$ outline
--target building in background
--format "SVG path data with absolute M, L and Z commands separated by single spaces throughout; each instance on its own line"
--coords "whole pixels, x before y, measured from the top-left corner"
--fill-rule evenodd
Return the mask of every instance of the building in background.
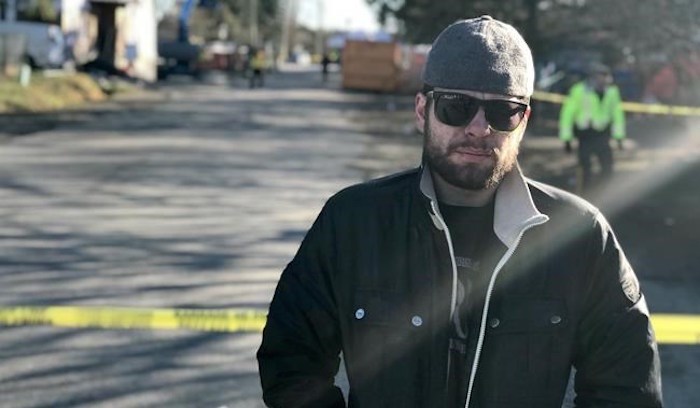
M 103 69 L 108 72 L 114 70 L 147 81 L 156 81 L 157 55 L 156 20 L 153 0 L 61 0 L 61 26 L 65 35 L 69 51 L 78 65 L 89 64 L 98 69 Z

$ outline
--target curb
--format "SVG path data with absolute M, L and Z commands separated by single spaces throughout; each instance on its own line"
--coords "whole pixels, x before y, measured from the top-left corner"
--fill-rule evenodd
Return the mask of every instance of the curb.
M 0 112 L 0 142 L 13 137 L 30 135 L 37 133 L 54 129 L 64 123 L 70 123 L 80 116 L 91 115 L 95 116 L 107 113 L 131 109 L 143 109 L 149 105 L 167 100 L 167 93 L 160 90 L 139 90 L 122 94 L 117 94 L 102 102 L 94 103 L 87 103 L 64 109 L 47 111 L 27 112 Z

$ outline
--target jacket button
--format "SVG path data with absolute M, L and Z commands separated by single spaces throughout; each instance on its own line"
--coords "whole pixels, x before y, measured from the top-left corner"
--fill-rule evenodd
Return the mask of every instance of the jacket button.
M 550 322 L 555 325 L 561 323 L 562 319 L 561 317 L 557 315 L 554 315 L 550 317 Z
M 489 322 L 489 326 L 492 328 L 497 328 L 500 324 L 500 320 L 497 318 L 491 318 Z
M 355 317 L 357 320 L 361 320 L 365 315 L 365 310 L 361 308 L 358 308 L 355 313 Z
M 421 317 L 416 315 L 417 316 L 413 316 L 411 321 L 413 325 L 413 326 L 418 327 L 422 326 L 423 322 L 422 318 Z

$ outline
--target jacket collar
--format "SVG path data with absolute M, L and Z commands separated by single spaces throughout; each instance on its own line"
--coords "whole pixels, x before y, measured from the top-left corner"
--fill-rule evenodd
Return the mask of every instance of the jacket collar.
M 509 248 L 516 245 L 522 231 L 530 225 L 544 223 L 550 218 L 546 215 L 541 213 L 535 205 L 526 181 L 518 165 L 511 172 L 506 175 L 496 191 L 494 215 L 494 231 L 497 237 Z M 423 165 L 421 173 L 420 190 L 432 203 L 431 207 L 435 213 L 431 213 L 431 217 L 441 217 L 437 203 L 437 198 L 430 170 L 427 165 Z M 433 219 L 436 226 L 440 228 L 437 222 Z

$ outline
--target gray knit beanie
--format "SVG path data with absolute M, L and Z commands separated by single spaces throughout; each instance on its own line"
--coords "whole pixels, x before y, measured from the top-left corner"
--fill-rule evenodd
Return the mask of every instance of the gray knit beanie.
M 477 18 L 458 21 L 452 24 L 442 31 L 435 40 L 429 53 L 423 73 L 423 83 L 435 87 L 468 90 L 522 97 L 529 97 L 533 94 L 535 73 L 531 50 L 523 38 L 513 26 L 487 16 L 482 16 Z

